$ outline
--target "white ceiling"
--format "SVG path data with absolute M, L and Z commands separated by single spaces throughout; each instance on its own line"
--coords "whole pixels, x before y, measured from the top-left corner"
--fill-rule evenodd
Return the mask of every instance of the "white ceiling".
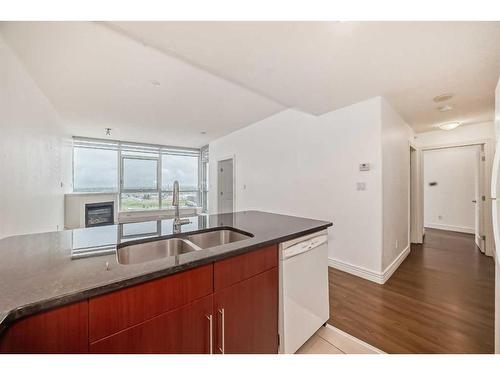
M 500 72 L 500 22 L 115 22 L 103 24 L 84 22 L 15 22 L 1 24 L 0 31 L 68 125 L 73 134 L 103 138 L 105 126 L 113 128 L 112 138 L 176 145 L 197 146 L 290 107 L 318 115 L 378 95 L 384 96 L 416 131 L 425 131 L 440 123 L 455 120 L 471 123 L 493 120 L 494 92 Z M 439 113 L 432 97 L 447 92 L 454 92 L 453 111 Z M 158 88 L 151 81 L 161 82 Z
M 493 120 L 494 90 L 500 74 L 500 22 L 113 22 L 110 26 L 169 53 L 176 54 L 212 72 L 264 94 L 289 107 L 295 107 L 313 114 L 320 114 L 378 95 L 384 96 L 416 131 L 430 130 L 434 124 L 455 120 L 469 123 Z M 438 112 L 432 98 L 447 91 L 456 94 L 451 102 L 456 108 L 448 113 Z
M 1 24 L 0 33 L 19 56 L 28 71 L 59 113 L 72 134 L 82 136 L 105 138 L 105 127 L 113 128 L 111 138 L 159 144 L 199 147 L 216 138 L 269 116 L 284 109 L 281 105 L 230 82 L 128 38 L 100 24 L 85 22 L 10 22 Z M 159 81 L 160 87 L 154 86 L 150 81 Z

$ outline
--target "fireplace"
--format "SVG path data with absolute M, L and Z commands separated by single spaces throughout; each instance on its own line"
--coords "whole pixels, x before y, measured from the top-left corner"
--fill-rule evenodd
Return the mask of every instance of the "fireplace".
M 85 204 L 85 227 L 91 227 L 107 225 L 114 224 L 114 202 L 102 202 L 96 203 Z

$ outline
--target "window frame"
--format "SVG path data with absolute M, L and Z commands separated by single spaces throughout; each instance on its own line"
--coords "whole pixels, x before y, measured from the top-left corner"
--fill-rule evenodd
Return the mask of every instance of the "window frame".
M 208 206 L 209 184 L 209 179 L 208 181 L 209 173 L 209 145 L 206 145 L 200 148 L 199 169 L 200 193 L 201 195 L 199 199 L 201 208 L 203 213 L 208 213 L 209 208 Z
M 117 151 L 118 180 L 117 183 L 118 191 L 105 193 L 118 193 L 118 212 L 145 212 L 170 209 L 174 206 L 165 205 L 163 208 L 162 199 L 162 193 L 172 193 L 172 190 L 163 190 L 162 185 L 162 162 L 163 156 L 173 155 L 180 156 L 193 157 L 197 158 L 198 165 L 197 182 L 197 190 L 180 190 L 180 193 L 196 193 L 197 197 L 196 206 L 181 206 L 181 208 L 202 208 L 202 160 L 201 148 L 192 148 L 160 145 L 132 142 L 124 142 L 120 141 L 79 137 L 73 136 L 72 166 L 73 188 L 73 192 L 83 192 L 84 190 L 74 190 L 75 171 L 74 158 L 76 148 L 108 149 Z M 157 180 L 156 188 L 150 189 L 124 189 L 124 163 L 125 159 L 152 160 L 157 161 L 157 170 L 156 172 Z M 122 210 L 122 194 L 130 194 L 151 193 L 158 194 L 158 209 L 152 209 Z M 133 155 L 134 152 L 144 154 L 142 155 Z M 145 156 L 148 152 L 152 156 Z

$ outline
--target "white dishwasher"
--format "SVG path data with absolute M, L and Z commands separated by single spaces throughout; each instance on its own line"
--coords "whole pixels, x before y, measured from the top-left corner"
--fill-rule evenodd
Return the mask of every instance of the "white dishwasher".
M 280 339 L 279 352 L 285 354 L 295 353 L 329 318 L 328 264 L 328 252 L 327 231 L 325 230 L 285 242 L 280 244 L 279 251 L 280 260 L 279 265 L 279 331 Z

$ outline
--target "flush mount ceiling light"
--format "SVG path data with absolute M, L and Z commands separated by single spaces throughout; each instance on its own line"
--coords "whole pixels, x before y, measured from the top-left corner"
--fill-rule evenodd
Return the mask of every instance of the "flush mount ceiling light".
M 453 94 L 451 93 L 446 93 L 439 95 L 433 98 L 433 101 L 437 103 L 443 102 L 449 100 L 453 97 Z
M 436 109 L 440 112 L 445 112 L 449 111 L 453 109 L 453 105 L 447 104 L 442 106 L 441 106 Z
M 451 123 L 446 123 L 438 125 L 439 128 L 443 130 L 452 130 L 460 126 L 462 124 L 459 122 L 449 122 Z

